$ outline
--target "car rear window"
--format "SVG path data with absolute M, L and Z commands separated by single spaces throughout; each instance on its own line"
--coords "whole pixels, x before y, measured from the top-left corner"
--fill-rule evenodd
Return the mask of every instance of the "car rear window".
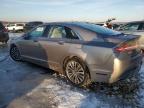
M 4 27 L 2 23 L 0 23 L 0 30 L 3 29 L 4 29 Z
M 83 27 L 83 28 L 88 29 L 95 32 L 99 34 L 110 36 L 113 36 L 121 34 L 121 32 L 119 32 L 103 27 L 98 25 L 87 23 L 77 23 L 77 25 Z

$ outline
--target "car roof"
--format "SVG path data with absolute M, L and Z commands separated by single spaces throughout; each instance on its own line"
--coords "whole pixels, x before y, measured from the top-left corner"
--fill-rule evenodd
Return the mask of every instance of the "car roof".
M 86 27 L 88 23 L 89 24 L 96 25 L 96 24 L 85 22 L 53 22 L 49 23 L 45 23 L 44 25 L 56 25 L 65 26 L 70 28 L 73 27 L 77 27 L 85 29 L 92 31 L 93 30 L 91 30 Z M 98 24 L 97 26 L 99 26 Z M 95 31 L 94 30 L 94 32 L 95 32 Z
M 110 35 L 119 34 L 121 33 L 113 30 L 111 30 L 109 29 L 98 25 L 86 22 L 51 22 L 53 23 L 49 23 L 43 24 L 47 26 L 48 25 L 57 25 L 69 27 L 69 28 L 76 27 L 88 30 L 89 31 L 91 31 L 99 34 L 106 35 Z
M 86 24 L 86 22 L 52 22 L 50 23 L 46 23 L 46 25 L 55 25 L 68 26 L 81 26 L 82 24 Z

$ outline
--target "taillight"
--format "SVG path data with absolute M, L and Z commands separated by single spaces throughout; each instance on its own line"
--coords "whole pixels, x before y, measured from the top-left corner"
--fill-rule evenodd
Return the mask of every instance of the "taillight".
M 117 46 L 114 50 L 117 52 L 127 52 L 128 51 L 129 52 L 138 48 L 139 46 L 138 47 L 138 43 L 137 39 L 133 39 L 135 40 L 129 40 L 125 42 L 124 42 Z
M 130 51 L 135 49 L 139 47 L 136 45 L 132 46 L 123 46 L 115 48 L 115 51 L 120 52 Z

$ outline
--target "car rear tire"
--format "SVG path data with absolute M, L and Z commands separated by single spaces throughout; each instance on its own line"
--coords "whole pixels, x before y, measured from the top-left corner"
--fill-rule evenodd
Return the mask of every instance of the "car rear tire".
M 88 69 L 86 65 L 80 60 L 77 58 L 73 58 L 69 60 L 68 60 L 65 65 L 64 68 L 65 75 L 70 82 L 74 85 L 79 86 L 86 86 L 90 84 L 90 79 Z
M 10 54 L 11 58 L 15 61 L 21 61 L 21 56 L 19 50 L 16 46 L 12 46 L 10 49 Z

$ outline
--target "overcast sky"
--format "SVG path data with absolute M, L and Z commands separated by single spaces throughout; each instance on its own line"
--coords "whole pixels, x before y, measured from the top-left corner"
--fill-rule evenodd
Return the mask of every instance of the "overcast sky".
M 47 22 L 52 21 L 104 21 L 108 18 L 114 17 L 117 18 L 117 21 L 125 21 L 140 20 L 144 19 L 144 0 L 0 0 L 0 20 L 17 21 L 32 21 L 39 20 Z

